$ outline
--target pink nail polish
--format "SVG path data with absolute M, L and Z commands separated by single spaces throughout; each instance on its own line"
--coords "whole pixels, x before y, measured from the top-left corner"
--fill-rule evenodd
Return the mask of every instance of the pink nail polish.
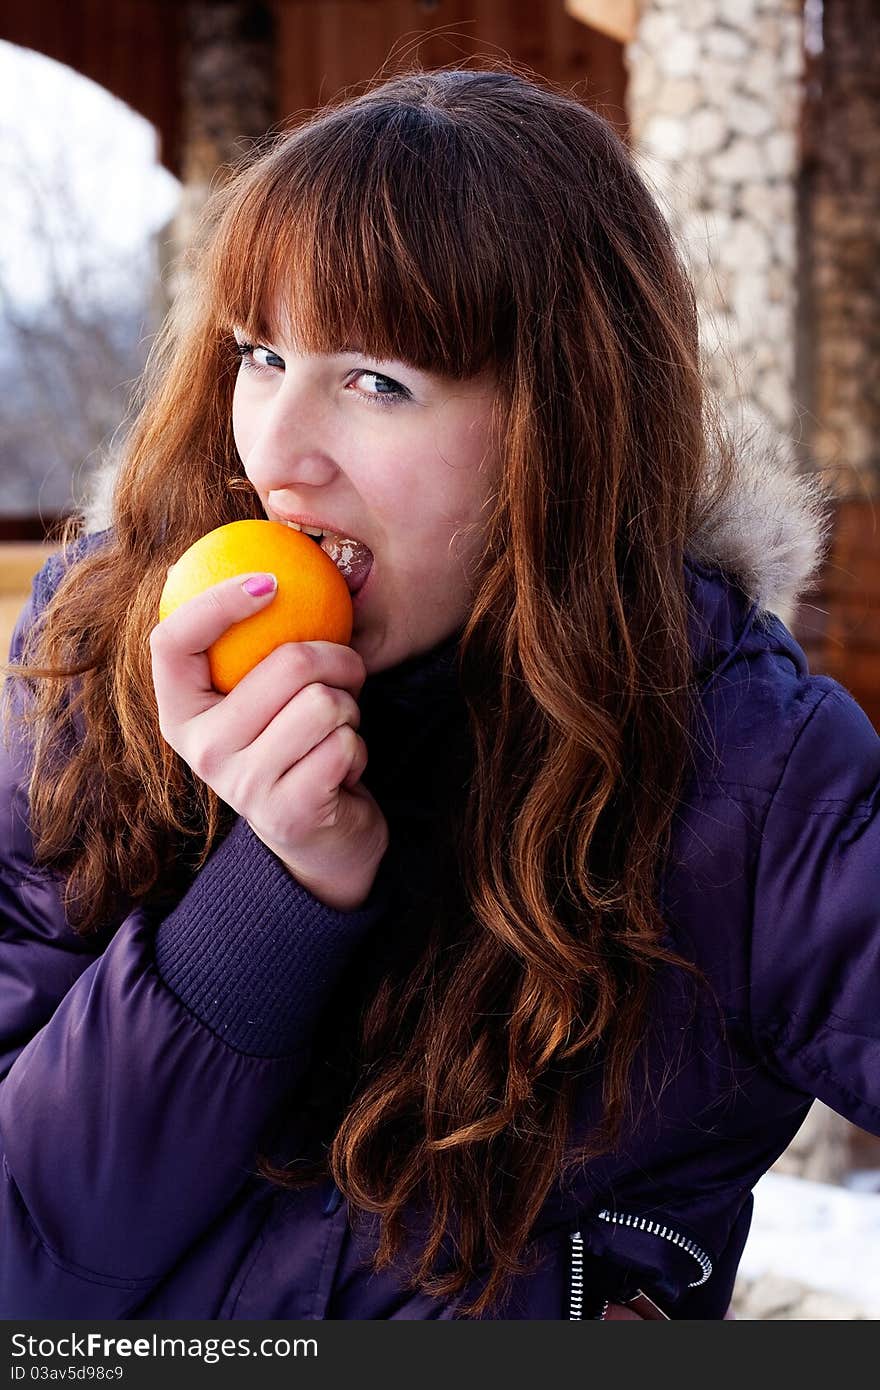
M 264 595 L 275 590 L 277 583 L 275 576 L 270 574 L 264 574 L 255 576 L 245 581 L 242 587 L 248 594 L 255 597 Z

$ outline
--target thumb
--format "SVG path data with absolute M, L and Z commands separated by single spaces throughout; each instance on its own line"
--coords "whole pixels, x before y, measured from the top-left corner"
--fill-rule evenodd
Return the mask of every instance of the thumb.
M 183 601 L 151 630 L 150 641 L 152 652 L 154 686 L 159 707 L 166 712 L 166 719 L 176 725 L 204 711 L 205 696 L 210 687 L 206 652 L 229 627 L 266 607 L 276 592 L 277 582 L 274 575 L 244 573 L 222 581 Z

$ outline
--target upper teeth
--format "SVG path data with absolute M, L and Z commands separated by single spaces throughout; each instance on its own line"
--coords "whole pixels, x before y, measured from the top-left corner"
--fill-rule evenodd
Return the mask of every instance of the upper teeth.
M 288 521 L 288 526 L 299 531 L 305 532 L 310 535 L 319 537 L 323 535 L 324 533 L 322 528 L 309 526 L 292 521 Z

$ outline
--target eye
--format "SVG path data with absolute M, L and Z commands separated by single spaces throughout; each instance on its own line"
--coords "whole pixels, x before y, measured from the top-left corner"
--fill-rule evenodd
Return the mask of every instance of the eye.
M 378 388 L 374 391 L 356 389 L 354 393 L 366 403 L 374 404 L 381 408 L 393 406 L 412 397 L 408 389 L 388 376 L 366 369 L 360 369 L 353 374 L 352 383 L 362 377 L 372 378 Z M 252 344 L 234 339 L 234 349 L 243 369 L 261 376 L 270 376 L 285 369 L 284 359 L 265 346 Z
M 362 377 L 371 378 L 379 385 L 384 388 L 376 393 L 368 391 L 357 390 L 357 394 L 363 398 L 365 402 L 383 407 L 393 406 L 400 402 L 411 398 L 410 393 L 406 388 L 391 378 L 369 370 L 364 369 L 355 373 L 354 382 Z
M 284 368 L 284 362 L 282 358 L 265 347 L 235 340 L 235 350 L 241 361 L 242 366 L 247 370 L 263 373 Z

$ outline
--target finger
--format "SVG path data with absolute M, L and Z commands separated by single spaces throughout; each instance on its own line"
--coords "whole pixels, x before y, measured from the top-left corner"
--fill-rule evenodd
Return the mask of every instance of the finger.
M 274 590 L 260 596 L 250 595 L 241 585 L 250 577 L 244 573 L 212 586 L 182 604 L 150 631 L 150 642 L 155 693 L 165 728 L 174 728 L 214 705 L 223 698 L 212 686 L 207 650 L 229 627 L 267 606 L 274 596 Z
M 329 721 L 326 699 L 323 706 L 323 724 L 313 715 L 304 732 L 311 737 L 304 747 L 295 722 L 302 718 L 304 708 L 300 703 L 280 726 L 278 721 L 284 711 L 288 711 L 297 695 L 315 687 L 319 706 L 321 689 L 337 690 L 348 697 L 347 716 L 356 726 L 361 720 L 356 698 L 360 693 L 367 673 L 362 658 L 348 646 L 325 641 L 283 643 L 261 661 L 212 710 L 205 727 L 208 734 L 214 721 L 235 732 L 229 747 L 233 752 L 252 747 L 256 756 L 262 756 L 260 736 L 275 729 L 273 741 L 280 756 L 285 750 L 283 741 L 287 739 L 287 752 L 296 754 L 281 759 L 280 766 L 284 771 L 342 720 Z M 306 705 L 306 714 L 314 708 Z
M 337 730 L 347 725 L 353 732 L 360 725 L 361 711 L 352 695 L 335 687 L 311 683 L 293 697 L 256 739 L 233 754 L 238 761 L 229 768 L 233 779 L 233 796 L 238 803 L 252 805 L 276 794 L 277 782 Z M 227 714 L 226 704 L 205 716 L 205 720 Z M 342 772 L 343 777 L 351 764 L 347 763 Z M 229 740 L 221 740 L 225 747 Z
M 358 747 L 363 741 L 350 725 L 344 724 L 337 728 L 292 767 L 280 780 L 273 793 L 284 804 L 296 810 L 296 816 L 303 830 L 311 830 L 315 826 L 317 818 L 331 806 L 344 780 L 360 755 Z
M 310 684 L 319 683 L 348 691 L 355 699 L 359 698 L 366 676 L 366 669 L 362 658 L 351 647 L 338 643 L 319 640 L 282 643 L 247 673 L 226 698 L 232 709 L 244 717 L 251 707 L 265 710 L 264 727 L 290 697 Z
M 368 751 L 366 743 L 360 735 L 356 735 L 356 750 L 353 763 L 347 775 L 343 780 L 342 786 L 349 790 L 359 782 L 366 768 L 368 760 Z

